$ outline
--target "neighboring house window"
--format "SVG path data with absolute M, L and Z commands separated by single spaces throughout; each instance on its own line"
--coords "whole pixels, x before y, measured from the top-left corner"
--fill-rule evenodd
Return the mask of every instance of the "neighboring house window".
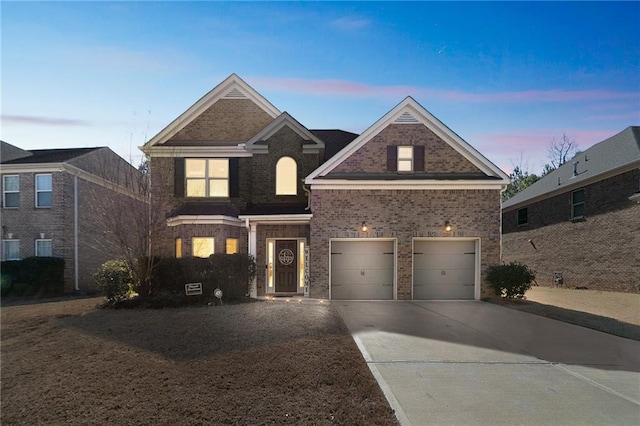
M 36 184 L 36 207 L 52 207 L 52 174 L 35 174 Z
M 182 253 L 182 238 L 179 237 L 175 239 L 175 257 L 178 258 L 182 258 L 183 254 Z
M 413 171 L 413 146 L 399 146 L 398 148 L 397 171 Z
M 281 157 L 276 164 L 276 195 L 297 195 L 297 165 L 295 160 L 290 157 Z
M 585 207 L 585 193 L 584 189 L 580 189 L 572 192 L 572 219 L 579 219 L 584 217 Z
M 186 197 L 229 197 L 229 159 L 185 159 L 186 193 Z
M 42 257 L 52 257 L 52 239 L 37 239 L 35 242 L 35 256 Z
M 20 191 L 19 184 L 19 175 L 4 175 L 3 178 L 3 207 L 8 208 L 18 208 L 19 206 Z
M 517 211 L 517 224 L 520 225 L 524 225 L 528 223 L 528 208 L 522 208 Z
M 425 170 L 425 147 L 422 145 L 418 145 L 414 146 L 387 146 L 387 171 L 399 172 L 421 172 Z
M 208 237 L 192 237 L 192 256 L 197 257 L 207 258 L 213 254 L 214 254 L 214 238 Z
M 227 238 L 226 241 L 226 254 L 237 254 L 238 252 L 238 239 L 232 238 Z
M 2 260 L 20 260 L 20 247 L 19 240 L 2 240 Z

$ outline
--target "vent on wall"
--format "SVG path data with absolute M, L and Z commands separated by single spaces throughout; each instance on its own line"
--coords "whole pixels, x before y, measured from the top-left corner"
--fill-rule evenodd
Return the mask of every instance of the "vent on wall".
M 224 97 L 226 99 L 243 99 L 247 97 L 236 87 L 235 87 L 229 91 Z
M 406 111 L 403 113 L 394 120 L 394 124 L 412 124 L 419 123 L 418 119 L 410 112 Z

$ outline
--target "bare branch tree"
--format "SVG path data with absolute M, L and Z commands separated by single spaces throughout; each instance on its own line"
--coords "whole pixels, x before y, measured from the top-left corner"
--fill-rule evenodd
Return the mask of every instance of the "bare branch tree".
M 559 140 L 554 137 L 551 141 L 548 150 L 548 158 L 550 159 L 552 168 L 556 169 L 569 160 L 578 152 L 578 145 L 574 139 L 570 139 L 564 132 L 562 136 Z

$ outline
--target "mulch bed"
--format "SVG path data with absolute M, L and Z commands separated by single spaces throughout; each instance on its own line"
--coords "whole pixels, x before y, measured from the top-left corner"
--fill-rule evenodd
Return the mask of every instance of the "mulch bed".
M 93 298 L 1 307 L 1 424 L 18 424 L 292 424 L 397 425 L 397 420 L 342 321 L 330 305 L 316 302 L 261 302 L 233 305 L 152 310 L 128 310 L 94 309 L 101 299 Z

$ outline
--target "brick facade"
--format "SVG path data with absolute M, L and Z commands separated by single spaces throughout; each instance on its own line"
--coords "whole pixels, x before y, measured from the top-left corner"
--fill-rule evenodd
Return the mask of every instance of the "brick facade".
M 637 292 L 640 284 L 640 204 L 627 200 L 629 196 L 639 189 L 640 171 L 636 169 L 582 187 L 585 191 L 585 219 L 571 222 L 571 190 L 532 204 L 515 207 L 503 212 L 503 258 L 505 262 L 516 261 L 526 264 L 537 271 L 537 284 L 542 285 L 555 285 L 552 273 L 561 271 L 566 287 L 586 287 L 590 289 L 626 292 Z M 526 207 L 528 211 L 528 224 L 517 226 L 517 214 L 519 209 Z
M 481 271 L 485 271 L 488 266 L 500 263 L 500 215 L 500 190 L 314 190 L 312 198 L 313 217 L 311 221 L 310 246 L 311 260 L 311 297 L 329 297 L 329 239 L 334 238 L 392 238 L 397 240 L 397 299 L 404 300 L 411 299 L 412 251 L 412 242 L 415 237 L 440 237 L 481 238 Z M 483 279 L 481 285 L 481 298 L 492 294 Z M 451 233 L 442 232 L 445 220 L 450 220 L 454 228 Z M 367 232 L 362 232 L 358 229 L 364 220 L 369 228 Z
M 425 173 L 482 173 L 479 169 L 450 146 L 429 129 L 421 124 L 392 124 L 384 129 L 334 169 L 331 173 L 348 173 L 356 171 L 366 173 L 377 173 L 386 172 L 387 164 L 387 146 L 414 145 L 425 145 Z

